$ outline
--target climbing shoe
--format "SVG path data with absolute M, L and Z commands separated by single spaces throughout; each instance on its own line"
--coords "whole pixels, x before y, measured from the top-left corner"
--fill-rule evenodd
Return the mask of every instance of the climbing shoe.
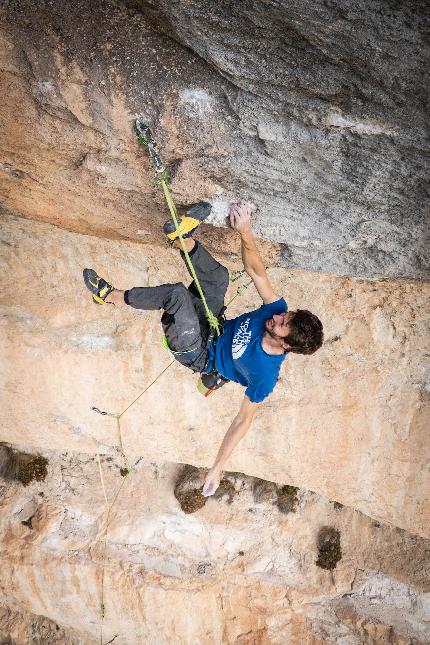
M 83 271 L 83 277 L 85 285 L 91 292 L 94 303 L 102 305 L 112 303 L 106 303 L 106 298 L 115 288 L 105 280 L 99 276 L 97 274 L 93 269 L 85 268 Z
M 185 216 L 178 218 L 178 229 L 176 229 L 174 222 L 170 219 L 164 224 L 163 231 L 167 238 L 172 242 L 177 239 L 181 234 L 183 238 L 191 237 L 194 230 L 210 215 L 212 207 L 210 203 L 204 201 L 200 201 L 189 208 L 186 212 Z
M 207 373 L 202 373 L 199 378 L 197 383 L 197 387 L 198 391 L 206 397 L 210 395 L 215 391 L 230 381 L 224 377 L 215 370 L 211 371 L 213 372 Z

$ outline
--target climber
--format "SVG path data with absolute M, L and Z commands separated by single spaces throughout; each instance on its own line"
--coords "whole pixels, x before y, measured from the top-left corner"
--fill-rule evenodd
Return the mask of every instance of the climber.
M 243 264 L 263 302 L 260 308 L 224 322 L 220 336 L 212 336 L 201 301 L 193 281 L 187 289 L 182 283 L 166 284 L 154 287 L 137 287 L 124 291 L 115 288 L 91 269 L 84 269 L 84 282 L 93 295 L 94 302 L 147 310 L 164 309 L 161 321 L 168 345 L 177 360 L 195 372 L 217 376 L 217 387 L 231 380 L 246 387 L 242 404 L 223 440 L 214 463 L 207 475 L 202 495 L 211 496 L 219 486 L 223 466 L 238 443 L 246 433 L 259 406 L 275 387 L 283 360 L 288 353 L 312 354 L 322 345 L 323 331 L 321 321 L 307 310 L 288 311 L 287 303 L 275 293 L 270 283 L 262 260 L 257 249 L 251 225 L 251 205 L 245 201 L 230 205 L 229 217 L 231 226 L 240 235 Z M 228 270 L 215 260 L 191 235 L 210 213 L 211 205 L 206 202 L 200 202 L 189 209 L 179 221 L 178 230 L 169 220 L 164 227 L 164 232 L 173 244 L 181 234 L 210 309 L 218 317 L 222 316 L 224 308 L 224 297 L 229 283 Z

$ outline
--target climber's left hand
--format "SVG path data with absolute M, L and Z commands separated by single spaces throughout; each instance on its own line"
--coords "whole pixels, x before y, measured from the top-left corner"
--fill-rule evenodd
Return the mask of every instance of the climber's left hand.
M 208 473 L 203 487 L 202 496 L 208 497 L 214 494 L 218 488 L 220 484 L 221 474 L 218 470 L 211 468 Z

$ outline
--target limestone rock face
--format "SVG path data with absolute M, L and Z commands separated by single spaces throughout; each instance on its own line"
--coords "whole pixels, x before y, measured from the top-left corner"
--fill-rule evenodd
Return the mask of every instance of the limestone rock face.
M 285 360 L 276 389 L 260 408 L 251 429 L 229 461 L 229 468 L 278 483 L 303 487 L 423 536 L 430 537 L 428 420 L 429 406 L 426 348 L 428 335 L 426 309 L 430 288 L 413 282 L 365 281 L 272 268 L 269 275 L 277 293 L 284 294 L 292 310 L 300 306 L 314 311 L 324 322 L 327 342 L 314 356 L 289 355 Z M 0 295 L 2 310 L 2 392 L 0 440 L 36 447 L 49 446 L 93 453 L 98 445 L 115 446 L 120 442 L 114 419 L 92 412 L 92 406 L 113 413 L 122 411 L 173 360 L 161 343 L 160 312 L 142 312 L 129 308 L 95 306 L 82 282 L 82 267 L 92 266 L 120 289 L 188 280 L 185 266 L 176 251 L 70 233 L 48 225 L 9 216 L 2 219 L 3 265 L 13 280 L 7 280 Z M 232 382 L 205 400 L 196 388 L 197 377 L 176 362 L 122 418 L 124 450 L 132 455 L 150 455 L 156 462 L 172 461 L 210 467 L 221 440 L 242 402 L 244 388 Z M 261 300 L 253 287 L 232 302 L 227 311 L 229 318 L 259 306 Z M 234 259 L 226 263 L 231 272 L 242 266 Z M 229 288 L 226 301 L 236 295 L 235 282 Z
M 428 193 L 425 178 L 428 161 L 428 85 L 421 83 L 430 62 L 428 31 L 430 16 L 427 3 L 399 4 L 363 0 L 352 4 L 346 0 L 323 2 L 245 0 L 239 3 L 194 0 L 166 3 L 161 0 L 127 0 L 131 6 L 137 6 L 160 32 L 173 37 L 211 64 L 230 83 L 225 85 L 226 98 L 235 115 L 241 138 L 240 151 L 233 163 L 233 178 L 241 179 L 261 210 L 261 236 L 283 243 L 282 265 L 357 275 L 427 275 L 425 247 L 429 240 Z
M 163 222 L 162 202 L 143 152 L 139 152 L 130 127 L 134 112 L 142 113 L 153 125 L 172 176 L 172 189 L 179 204 L 189 204 L 203 197 L 223 206 L 231 199 L 247 197 L 259 207 L 255 226 L 260 237 L 280 244 L 279 265 L 360 276 L 428 277 L 428 232 L 426 178 L 428 151 L 425 109 L 427 86 L 423 81 L 430 58 L 424 34 L 428 16 L 425 3 L 393 7 L 381 2 L 295 3 L 133 2 L 130 11 L 117 3 L 55 3 L 12 0 L 1 8 L 1 46 L 2 126 L 0 184 L 6 206 L 32 218 L 43 219 L 75 231 L 151 243 L 160 242 L 159 225 Z M 228 247 L 227 236 L 218 229 L 213 245 L 219 249 Z M 173 42 L 172 35 L 187 47 Z
M 169 363 L 170 357 L 162 347 L 159 313 L 94 306 L 81 280 L 82 266 L 95 266 L 119 287 L 185 280 L 185 267 L 173 250 L 70 233 L 53 226 L 5 214 L 2 220 L 2 265 L 8 277 L 1 294 L 2 330 L 2 386 L 0 440 L 48 458 L 46 482 L 5 483 L 1 489 L 1 604 L 6 608 L 2 635 L 24 645 L 26 632 L 51 634 L 39 644 L 55 643 L 55 624 L 66 630 L 69 645 L 98 644 L 101 619 L 100 587 L 107 511 L 95 455 L 100 452 L 108 506 L 123 482 L 124 491 L 109 520 L 104 633 L 126 645 L 138 642 L 188 644 L 191 638 L 204 644 L 284 644 L 379 643 L 389 638 L 397 645 L 428 642 L 428 538 L 429 517 L 428 496 L 428 397 L 425 367 L 426 319 L 423 304 L 428 297 L 423 286 L 411 282 L 365 281 L 276 269 L 269 271 L 276 290 L 286 294 L 291 305 L 311 306 L 324 320 L 328 342 L 314 357 L 289 356 L 276 389 L 228 463 L 229 468 L 275 482 L 279 486 L 232 477 L 236 493 L 230 490 L 190 514 L 184 514 L 174 496 L 178 473 L 173 461 L 209 467 L 244 394 L 240 387 L 230 383 L 212 397 L 204 400 L 195 387 L 195 376 L 175 363 L 121 419 L 121 436 L 128 463 L 138 469 L 125 479 L 121 477 L 120 438 L 114 418 L 94 413 L 92 406 L 111 413 L 123 411 Z M 331 571 L 317 568 L 319 531 L 327 525 L 340 532 L 342 558 Z M 250 288 L 228 309 L 231 316 L 258 305 L 258 295 Z M 321 493 L 299 493 L 289 504 L 282 493 L 285 484 Z M 303 498 L 308 510 L 297 525 Z M 234 258 L 226 263 L 231 270 L 240 266 Z M 230 575 L 227 562 L 236 562 Z M 232 285 L 227 298 L 236 295 Z
M 424 106 L 429 55 L 425 41 L 426 3 L 346 2 L 158 2 L 7 0 L 0 8 L 0 268 L 3 279 L 0 294 L 0 490 L 0 641 L 13 645 L 94 645 L 99 643 L 165 645 L 423 645 L 429 642 L 429 429 L 427 196 L 425 183 L 428 154 Z M 206 400 L 199 394 L 189 371 L 173 361 L 162 345 L 159 313 L 93 305 L 82 281 L 82 268 L 93 267 L 120 289 L 189 280 L 178 253 L 166 247 L 161 230 L 168 214 L 145 151 L 136 141 L 131 123 L 138 112 L 152 125 L 170 175 L 172 192 L 180 209 L 204 197 L 214 205 L 212 221 L 196 234 L 232 272 L 242 268 L 238 239 L 224 223 L 229 200 L 246 197 L 256 203 L 255 228 L 275 292 L 285 295 L 291 309 L 310 308 L 324 321 L 326 343 L 314 357 L 288 355 L 276 387 L 227 465 L 224 489 L 204 502 L 198 491 L 243 397 L 243 388 L 231 383 Z M 235 283 L 227 294 L 229 318 L 261 304 L 252 286 L 237 298 Z M 154 385 L 123 415 L 119 428 L 111 415 L 123 411 L 156 378 Z
M 0 637 L 3 643 L 10 645 L 18 644 L 47 645 L 90 645 L 90 641 L 76 634 L 75 630 L 71 628 L 64 629 L 54 622 L 43 616 L 37 615 L 22 609 L 13 610 L 9 607 L 0 605 Z M 18 606 L 16 600 L 10 599 L 8 603 Z
M 255 480 L 236 474 L 226 476 L 234 483 L 235 497 L 210 498 L 205 506 L 191 515 L 183 513 L 174 495 L 175 482 L 182 471 L 182 465 L 152 462 L 144 457 L 132 461 L 133 471 L 125 480 L 119 473 L 123 463 L 114 449 L 101 456 L 104 487 L 109 502 L 106 506 L 96 458 L 80 452 L 72 456 L 48 450 L 43 453 L 50 465 L 45 482 L 34 482 L 24 489 L 18 482 L 3 485 L 0 503 L 0 553 L 2 561 L 0 603 L 12 605 L 15 624 L 0 609 L 0 637 L 16 636 L 19 625 L 23 633 L 31 618 L 37 636 L 43 624 L 47 638 L 33 643 L 56 643 L 54 624 L 61 625 L 67 645 L 94 645 L 114 639 L 120 645 L 143 643 L 150 645 L 188 645 L 195 642 L 204 645 L 295 645 L 368 644 L 423 645 L 429 642 L 429 601 L 430 541 L 374 521 L 358 512 L 335 504 L 311 492 L 299 491 L 296 511 L 284 514 L 269 500 L 254 501 Z M 332 571 L 316 566 L 320 529 L 328 525 L 340 534 L 342 557 Z M 35 619 L 34 614 L 48 617 L 53 623 Z

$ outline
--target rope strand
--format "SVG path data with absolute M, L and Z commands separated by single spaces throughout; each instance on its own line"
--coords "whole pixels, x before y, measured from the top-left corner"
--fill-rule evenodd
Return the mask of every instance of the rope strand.
M 185 245 L 182 235 L 179 232 L 178 236 L 186 261 L 204 306 L 206 315 L 210 326 L 215 329 L 218 336 L 220 334 L 219 321 L 209 308 L 199 281 L 190 257 Z M 173 221 L 177 230 L 179 229 L 178 218 L 178 214 L 170 191 L 164 178 L 159 182 L 161 183 L 167 204 Z
M 130 468 L 125 451 L 121 429 L 121 418 L 159 379 L 173 364 L 176 360 L 172 360 L 126 408 L 121 413 L 111 413 L 100 409 L 94 406 L 90 409 L 99 414 L 115 418 L 119 440 L 119 448 L 124 460 L 125 468 L 120 471 L 123 479 L 116 491 L 109 506 L 98 447 L 97 454 L 99 472 L 105 503 L 106 518 L 101 534 L 103 541 L 100 599 L 100 612 L 101 616 L 100 629 L 100 645 L 103 645 L 103 629 L 106 610 L 105 603 L 105 579 L 108 531 L 110 522 L 111 513 L 128 476 L 134 469 L 137 462 Z M 209 308 L 189 254 L 186 248 L 183 237 L 179 232 L 178 237 L 188 266 L 204 306 L 209 325 L 220 335 L 219 321 Z M 168 180 L 167 174 L 158 155 L 150 155 L 154 162 L 157 173 L 163 173 L 162 178 L 159 182 L 163 189 L 164 195 L 173 221 L 177 231 L 179 227 L 177 210 L 167 184 Z M 232 301 L 252 284 L 252 279 L 248 284 L 238 287 L 236 293 L 227 304 L 229 305 Z M 241 278 L 245 271 L 243 269 L 230 278 L 232 283 Z M 137 139 L 151 149 L 146 138 L 141 134 Z M 112 643 L 119 635 L 115 634 L 113 638 L 105 644 Z

